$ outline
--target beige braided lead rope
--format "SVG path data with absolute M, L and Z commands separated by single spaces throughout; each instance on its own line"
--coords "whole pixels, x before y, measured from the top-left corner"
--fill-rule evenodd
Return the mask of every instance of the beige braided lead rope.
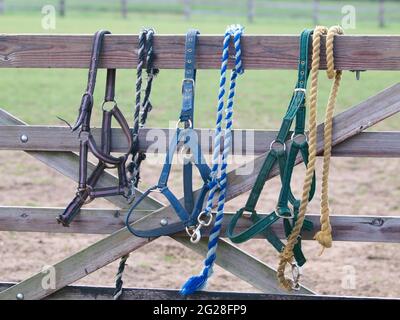
M 285 274 L 286 265 L 290 264 L 294 267 L 293 260 L 293 249 L 298 240 L 305 217 L 307 206 L 309 201 L 308 199 L 314 173 L 316 158 L 317 128 L 317 107 L 318 85 L 318 76 L 320 61 L 320 50 L 321 36 L 327 34 L 327 28 L 322 26 L 317 26 L 314 30 L 312 42 L 312 61 L 310 74 L 311 80 L 309 111 L 309 159 L 304 180 L 302 195 L 298 218 L 292 231 L 288 238 L 287 243 L 283 251 L 280 255 L 280 260 L 277 272 L 278 279 L 281 286 L 288 290 L 291 290 L 297 286 L 298 277 L 294 280 L 286 279 Z
M 321 225 L 321 229 L 314 237 L 322 246 L 321 255 L 325 248 L 330 248 L 332 245 L 332 230 L 329 217 L 330 213 L 329 204 L 329 197 L 328 184 L 330 164 L 332 144 L 332 124 L 333 114 L 336 102 L 337 95 L 340 84 L 342 74 L 342 70 L 334 70 L 334 39 L 335 35 L 343 35 L 343 29 L 339 26 L 334 26 L 329 28 L 326 40 L 326 42 L 327 75 L 329 79 L 334 79 L 331 89 L 327 105 L 324 126 L 324 153 L 323 164 L 322 183 L 320 221 Z

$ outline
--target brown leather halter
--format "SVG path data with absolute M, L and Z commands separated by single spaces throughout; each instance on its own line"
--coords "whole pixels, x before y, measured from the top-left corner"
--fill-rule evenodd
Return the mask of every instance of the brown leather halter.
M 56 219 L 64 226 L 69 226 L 70 223 L 79 212 L 82 206 L 96 198 L 120 195 L 126 196 L 128 191 L 128 181 L 126 173 L 126 162 L 132 147 L 132 135 L 128 123 L 119 109 L 115 100 L 115 91 L 116 69 L 107 69 L 106 89 L 104 101 L 102 106 L 103 114 L 101 132 L 101 143 L 99 148 L 91 132 L 90 123 L 93 104 L 93 97 L 95 86 L 100 54 L 102 49 L 104 36 L 111 32 L 102 30 L 95 33 L 93 45 L 86 92 L 83 94 L 78 118 L 75 125 L 72 128 L 72 132 L 80 129 L 79 134 L 80 145 L 79 158 L 79 180 L 76 195 L 61 215 Z M 117 157 L 111 156 L 111 125 L 113 117 L 117 121 L 123 132 L 127 140 L 127 150 L 124 155 Z M 117 168 L 118 172 L 118 178 L 119 184 L 115 186 L 96 188 L 96 185 L 105 169 L 111 168 Z M 88 177 L 88 155 L 89 149 L 99 161 L 92 174 Z M 112 104 L 110 111 L 105 108 L 108 103 Z

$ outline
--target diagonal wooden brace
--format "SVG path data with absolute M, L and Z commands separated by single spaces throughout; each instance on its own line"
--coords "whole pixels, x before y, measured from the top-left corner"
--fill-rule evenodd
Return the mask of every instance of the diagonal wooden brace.
M 138 238 L 130 234 L 127 229 L 123 228 L 106 238 L 54 265 L 56 273 L 56 289 L 43 289 L 41 285 L 43 274 L 39 273 L 1 293 L 0 299 L 15 299 L 18 293 L 23 293 L 26 299 L 41 299 L 93 272 L 126 254 L 142 246 L 153 239 Z M 355 135 L 388 117 L 400 111 L 400 83 L 384 90 L 376 95 L 341 113 L 334 118 L 332 145 L 335 145 Z M 249 175 L 238 174 L 244 168 L 239 168 L 230 172 L 228 178 L 227 201 L 251 189 L 266 155 L 266 153 L 256 158 L 253 163 L 254 169 Z M 157 225 L 163 217 L 172 221 L 176 219 L 171 207 L 165 207 L 135 222 L 135 227 L 140 229 Z M 318 127 L 318 144 L 317 148 L 319 153 L 323 152 L 322 134 L 323 124 Z M 271 174 L 270 179 L 278 174 L 276 167 Z M 226 242 L 221 240 L 222 245 Z M 298 159 L 297 164 L 302 160 Z
M 239 265 L 229 263 L 225 256 L 217 260 L 216 263 L 226 268 L 227 270 L 253 285 L 263 292 L 278 293 L 284 292 L 278 287 L 274 277 L 270 276 L 276 273 L 271 267 L 263 263 L 239 249 L 228 242 L 226 242 L 220 246 L 220 251 L 223 248 L 236 256 L 236 258 L 246 262 Z M 25 151 L 30 155 L 75 181 L 77 180 L 77 170 L 79 159 L 75 153 L 67 152 Z M 17 125 L 24 127 L 26 124 L 5 111 L 0 109 L 0 125 Z M 149 197 L 143 205 L 137 210 L 142 214 L 138 215 L 143 218 L 143 211 L 150 212 L 163 207 L 161 203 Z M 117 184 L 116 177 L 106 172 L 105 171 L 98 184 L 104 186 Z M 125 199 L 119 196 L 105 198 L 119 207 L 124 208 L 127 204 Z M 181 239 L 174 239 L 193 250 L 193 245 L 190 241 L 186 241 Z M 207 251 L 207 245 L 196 246 L 196 251 L 205 254 Z M 255 282 L 252 276 L 255 272 L 259 273 L 264 280 Z M 301 287 L 301 293 L 308 294 L 313 293 L 311 290 Z M 90 163 L 88 167 L 90 171 L 94 169 L 95 165 Z M 243 272 L 244 269 L 253 270 L 253 272 Z
M 77 165 L 79 161 L 79 156 L 72 152 L 58 152 L 36 151 L 25 151 L 28 154 L 64 175 L 76 181 L 78 178 L 78 174 Z M 0 109 L 0 126 L 17 125 L 25 126 L 27 124 L 13 116 L 3 109 Z M 115 177 L 109 173 L 105 172 L 99 180 L 98 185 L 100 187 L 105 187 L 115 185 L 117 185 L 117 181 Z M 153 198 L 147 197 L 139 208 L 137 209 L 142 210 L 144 209 L 151 210 L 159 209 L 162 204 Z M 125 198 L 120 196 L 106 198 L 120 208 L 126 208 L 128 204 Z M 90 162 L 88 165 L 88 174 L 90 175 L 96 165 Z M 137 190 L 138 194 L 142 194 L 140 190 Z

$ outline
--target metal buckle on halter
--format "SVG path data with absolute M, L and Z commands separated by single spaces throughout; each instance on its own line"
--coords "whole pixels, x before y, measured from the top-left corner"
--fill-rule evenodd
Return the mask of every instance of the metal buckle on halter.
M 275 215 L 280 218 L 285 219 L 293 219 L 295 215 L 294 212 L 294 210 L 289 208 L 290 212 L 290 215 L 285 215 L 281 214 L 278 207 L 275 210 Z
M 183 129 L 186 129 L 193 128 L 193 124 L 191 120 L 189 119 L 184 121 L 178 120 L 176 124 L 176 129 L 180 128 L 179 127 L 179 124 L 183 122 L 186 123 L 188 123 L 188 127 Z
M 272 150 L 273 149 L 273 145 L 277 143 L 278 144 L 280 144 L 283 148 L 284 153 L 286 150 L 286 144 L 276 140 L 273 140 L 270 145 L 269 148 L 269 150 Z
M 102 109 L 102 111 L 106 111 L 110 112 L 113 108 L 117 107 L 117 103 L 115 99 L 111 100 L 113 101 L 108 101 L 104 100 L 101 107 Z M 104 107 L 106 106 L 105 105 L 108 103 L 111 103 L 112 105 L 113 106 L 109 109 Z
M 296 88 L 295 87 L 294 92 L 300 92 L 298 91 L 304 92 L 305 95 L 306 93 L 306 89 L 304 88 Z
M 292 143 L 297 137 L 304 137 L 304 141 L 300 143 L 308 143 L 309 139 L 307 134 L 305 133 L 297 133 L 293 132 L 290 139 L 291 139 Z
M 163 191 L 166 187 L 162 187 L 156 186 L 151 190 L 149 191 L 151 192 L 162 193 Z
M 76 195 L 76 196 L 80 198 L 84 205 L 91 203 L 94 199 L 95 198 L 91 196 L 91 192 L 93 191 L 93 187 L 89 185 L 86 185 L 86 188 L 77 188 Z M 87 198 L 83 200 L 82 193 L 87 192 L 88 194 Z
M 191 78 L 184 78 L 182 81 L 182 95 L 184 92 L 184 86 L 185 82 L 188 82 L 192 84 L 193 88 L 192 90 L 194 90 L 195 84 L 195 80 Z

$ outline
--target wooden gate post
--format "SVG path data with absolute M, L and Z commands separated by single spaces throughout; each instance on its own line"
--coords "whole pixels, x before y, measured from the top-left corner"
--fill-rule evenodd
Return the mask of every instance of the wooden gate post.
M 60 0 L 59 3 L 59 8 L 60 16 L 63 17 L 65 16 L 65 0 Z
M 4 0 L 0 0 L 0 14 L 4 14 L 5 9 L 5 5 Z
M 249 0 L 247 1 L 248 17 L 248 21 L 249 23 L 253 23 L 254 22 L 255 10 L 255 0 Z
M 127 0 L 121 0 L 121 10 L 122 18 L 125 19 L 127 18 L 128 13 Z
M 385 12 L 384 5 L 384 0 L 379 0 L 379 16 L 378 14 L 379 18 L 379 27 L 381 28 L 385 27 L 385 23 L 384 10 Z
M 183 4 L 184 6 L 183 11 L 185 20 L 190 20 L 191 14 L 191 9 L 190 0 L 183 0 Z
M 320 2 L 319 0 L 313 0 L 313 23 L 314 25 L 318 25 L 319 17 L 319 12 L 320 6 L 319 8 Z

